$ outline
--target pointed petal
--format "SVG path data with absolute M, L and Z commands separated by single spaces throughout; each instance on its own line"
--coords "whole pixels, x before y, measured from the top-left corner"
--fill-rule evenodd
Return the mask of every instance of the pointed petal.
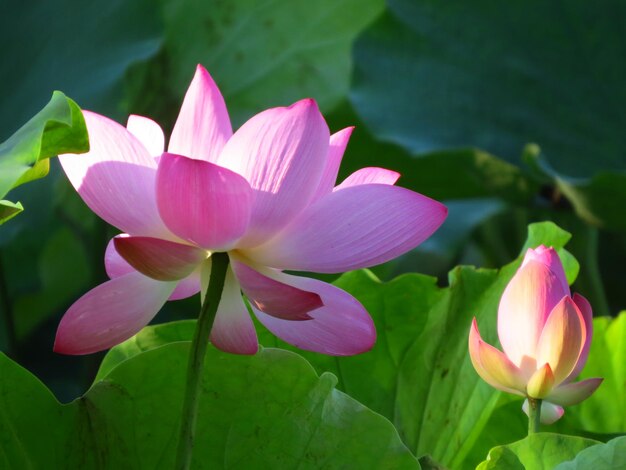
M 87 111 L 83 111 L 89 135 L 90 151 L 82 155 L 67 154 L 59 156 L 61 164 L 70 181 L 87 205 L 99 216 L 110 224 L 125 232 L 140 235 L 168 238 L 172 236 L 161 220 L 157 210 L 155 194 L 156 168 L 155 160 L 138 140 L 129 131 L 119 124 L 105 117 Z
M 255 354 L 258 350 L 258 342 L 254 325 L 242 298 L 239 285 L 230 267 L 226 275 L 224 288 L 214 323 L 210 335 L 210 339 L 214 346 L 223 351 L 236 354 Z
M 163 153 L 165 140 L 163 132 L 160 126 L 154 121 L 146 117 L 135 115 L 130 115 L 127 122 L 127 128 L 129 132 L 135 136 L 148 151 L 152 157 L 158 157 Z
M 545 247 L 543 244 L 534 249 L 530 248 L 527 251 L 522 263 L 522 267 L 532 260 L 537 261 L 546 265 L 559 281 L 563 291 L 567 293 L 564 295 L 569 295 L 570 291 L 569 287 L 562 263 L 558 254 L 553 247 Z
M 282 269 L 331 273 L 342 272 L 376 265 L 394 258 L 414 248 L 426 239 L 441 225 L 447 214 L 445 206 L 433 200 L 404 188 L 385 185 L 362 185 L 344 189 L 329 194 L 304 210 L 296 220 L 277 236 L 264 245 L 245 253 L 260 264 Z
M 349 187 L 365 184 L 381 184 L 394 185 L 400 176 L 398 172 L 382 168 L 372 167 L 367 167 L 356 171 L 347 177 L 341 184 L 334 188 L 335 191 Z
M 137 272 L 133 272 L 116 278 L 101 284 L 85 294 L 71 306 L 62 319 L 57 330 L 54 348 L 55 352 L 73 355 L 87 354 L 103 350 L 118 344 L 134 335 L 156 315 L 176 286 L 176 282 L 162 282 L 151 279 Z
M 524 356 L 535 358 L 538 340 L 544 325 L 549 314 L 557 303 L 568 294 L 563 288 L 559 279 L 544 263 L 534 260 L 530 260 L 524 266 L 520 267 L 507 286 L 500 300 L 498 311 L 498 334 L 503 350 L 513 363 L 520 366 Z
M 256 193 L 249 235 L 245 238 L 248 245 L 257 244 L 273 235 L 295 217 L 311 200 L 317 188 L 326 163 L 329 144 L 329 133 L 328 128 L 314 101 L 307 99 L 298 102 L 287 108 L 275 108 L 267 110 L 253 117 L 240 128 L 227 143 L 219 159 L 219 164 L 238 173 L 246 178 Z
M 251 303 L 259 310 L 269 315 L 287 320 L 310 320 L 309 312 L 318 308 L 323 305 L 319 295 L 313 292 L 308 292 L 275 280 L 248 266 L 231 258 L 231 265 L 244 293 Z
M 552 402 L 562 406 L 567 406 L 576 405 L 590 396 L 600 385 L 604 379 L 602 378 L 591 378 L 578 382 L 561 385 L 553 390 L 547 398 Z
M 478 329 L 475 317 L 470 330 L 469 343 L 470 358 L 475 369 L 483 380 L 493 387 L 506 392 L 515 394 L 525 396 L 525 381 L 519 369 L 501 352 L 492 346 L 484 342 L 481 337 Z
M 549 364 L 546 363 L 533 374 L 529 380 L 526 388 L 528 396 L 532 398 L 541 399 L 545 398 L 549 394 L 553 387 L 555 381 L 554 376 Z
M 198 65 L 195 75 L 187 91 L 177 120 L 170 139 L 168 151 L 195 159 L 203 160 L 215 163 L 226 142 L 232 136 L 232 129 L 230 119 L 222 96 L 216 84 L 203 66 Z
M 335 186 L 341 162 L 354 127 L 348 127 L 330 136 L 328 154 L 325 167 L 319 185 L 313 198 L 312 202 L 331 192 Z
M 365 352 L 372 348 L 375 342 L 376 336 L 375 328 L 372 320 L 362 305 L 353 297 L 341 289 L 318 280 L 279 273 L 275 277 L 279 281 L 305 291 L 317 293 L 323 302 L 323 306 L 308 313 L 313 319 L 306 321 L 293 321 L 280 319 L 264 313 L 252 306 L 253 311 L 261 323 L 277 336 L 283 340 L 301 349 L 337 356 L 347 356 Z
M 117 236 L 114 240 L 116 251 L 134 268 L 143 274 L 156 280 L 165 281 L 178 281 L 190 275 L 208 255 L 206 251 L 193 246 L 147 237 Z
M 580 373 L 584 367 L 588 356 L 593 334 L 593 314 L 591 305 L 582 295 L 575 293 L 573 297 L 573 301 L 579 309 L 583 317 L 585 328 L 585 341 L 579 358 L 572 372 L 564 381 L 567 382 L 574 380 Z
M 219 251 L 227 251 L 245 233 L 248 226 L 254 195 L 247 181 L 240 175 L 212 163 L 167 153 L 163 153 L 160 159 L 157 174 L 157 201 L 161 216 L 172 232 L 185 239 L 204 248 Z
M 540 422 L 547 425 L 552 424 L 562 417 L 564 413 L 564 409 L 557 405 L 551 403 L 544 400 L 541 403 L 541 409 Z M 528 415 L 529 405 L 526 399 L 523 404 L 522 408 L 525 414 Z
M 554 308 L 547 320 L 540 337 L 537 347 L 537 360 L 538 364 L 549 363 L 554 374 L 555 384 L 560 384 L 572 371 L 580 356 L 585 339 L 585 331 L 584 320 L 576 305 L 570 297 L 564 297 Z

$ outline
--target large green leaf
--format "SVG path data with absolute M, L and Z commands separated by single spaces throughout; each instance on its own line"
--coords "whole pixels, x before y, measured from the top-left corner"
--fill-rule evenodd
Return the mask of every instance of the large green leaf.
M 402 443 L 392 425 L 385 419 L 334 388 L 337 379 L 330 374 L 319 376 L 304 359 L 290 352 L 267 349 L 252 357 L 231 355 L 210 349 L 205 366 L 193 466 L 197 468 L 336 468 L 419 469 L 419 464 Z M 60 405 L 43 385 L 35 378 L 4 355 L 0 357 L 0 468 L 173 468 L 189 343 L 179 342 L 166 345 L 135 356 L 121 363 L 93 386 L 85 396 L 67 405 Z
M 483 338 L 492 344 L 496 345 L 496 315 L 498 302 L 503 290 L 520 263 L 520 258 L 498 271 L 461 266 L 450 273 L 450 288 L 437 287 L 436 279 L 418 274 L 403 275 L 387 283 L 382 283 L 365 270 L 343 275 L 335 284 L 352 294 L 365 306 L 374 319 L 378 333 L 377 343 L 370 352 L 355 357 L 335 358 L 312 353 L 302 353 L 320 371 L 331 371 L 339 377 L 339 388 L 364 404 L 388 417 L 397 427 L 405 443 L 418 456 L 428 453 L 437 461 L 452 468 L 472 468 L 465 459 L 497 403 L 500 394 L 481 380 L 474 370 L 469 359 L 467 340 L 472 317 L 477 316 Z M 570 236 L 552 223 L 531 225 L 527 246 L 536 246 L 541 243 L 561 248 Z M 275 340 L 269 333 L 260 332 L 262 344 L 288 346 Z M 571 278 L 575 273 L 575 262 L 566 262 Z M 561 255 L 566 261 L 571 256 L 562 248 Z
M 209 4 L 202 0 L 186 0 L 182 1 L 162 0 L 162 13 L 165 26 L 165 44 L 161 56 L 144 67 L 137 68 L 131 82 L 134 105 L 139 112 L 155 111 L 161 119 L 170 120 L 179 107 L 183 95 L 198 63 L 205 65 L 216 80 L 225 97 L 233 121 L 239 124 L 245 119 L 265 108 L 288 104 L 305 97 L 315 97 L 323 110 L 329 110 L 347 95 L 352 65 L 350 52 L 355 36 L 383 10 L 383 0 L 322 0 L 314 2 L 303 0 L 275 0 L 264 2 L 245 0 Z
M 580 452 L 587 448 L 598 445 L 598 441 L 578 437 L 547 433 L 538 433 L 516 442 L 507 445 L 496 447 L 490 451 L 486 461 L 477 466 L 477 470 L 523 470 L 527 469 L 538 470 L 553 470 L 558 464 L 574 458 Z
M 89 147 L 88 138 L 86 127 L 81 111 L 77 104 L 59 91 L 53 93 L 51 100 L 46 106 L 7 140 L 0 145 L 0 198 L 4 197 L 11 188 L 46 175 L 49 167 L 48 158 L 63 153 L 82 153 L 88 151 Z M 15 215 L 15 211 L 3 212 L 0 223 L 7 218 Z M 3 208 L 11 207 L 5 201 Z M 19 212 L 20 206 L 15 207 Z
M 586 470 L 591 469 L 614 470 L 623 470 L 626 466 L 626 435 L 612 440 L 605 444 L 599 444 L 585 449 L 578 453 L 574 459 L 570 461 L 561 463 L 555 467 L 555 470 Z
M 538 0 L 501 3 L 485 0 L 468 3 L 461 0 L 442 2 L 431 0 L 391 0 L 386 14 L 359 41 L 355 50 L 357 79 L 353 95 L 358 111 L 381 135 L 421 152 L 444 146 L 475 145 L 515 162 L 527 141 L 535 141 L 542 147 L 557 171 L 572 176 L 587 176 L 600 168 L 625 170 L 623 117 L 620 111 L 626 100 L 622 79 L 624 73 L 622 28 L 626 13 L 618 0 L 605 1 L 601 8 L 581 0 L 558 4 Z
M 605 1 L 600 7 L 581 0 L 558 4 L 537 0 L 500 3 L 487 0 L 475 1 L 391 0 L 385 14 L 360 37 L 355 46 L 355 79 L 351 96 L 357 111 L 377 137 L 396 143 L 417 154 L 447 147 L 477 146 L 519 165 L 521 149 L 530 141 L 540 145 L 552 171 L 552 182 L 573 204 L 578 214 L 588 222 L 625 230 L 626 226 L 621 210 L 626 202 L 624 187 L 626 169 L 623 107 L 626 101 L 622 80 L 624 73 L 622 28 L 626 12 L 618 0 Z

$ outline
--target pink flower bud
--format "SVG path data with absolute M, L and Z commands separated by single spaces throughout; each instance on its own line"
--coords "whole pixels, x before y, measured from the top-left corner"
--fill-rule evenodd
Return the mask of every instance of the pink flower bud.
M 545 400 L 545 407 L 553 412 L 542 414 L 542 423 L 554 422 L 563 415 L 562 407 L 576 404 L 590 396 L 602 382 L 602 378 L 593 378 L 572 384 L 587 360 L 592 333 L 592 311 L 587 299 L 577 294 L 571 295 L 560 258 L 552 247 L 539 246 L 528 250 L 520 267 L 507 286 L 500 301 L 498 312 L 498 334 L 504 353 L 484 342 L 479 333 L 476 318 L 472 324 L 469 337 L 469 349 L 472 362 L 477 372 L 487 383 L 500 390 L 531 398 Z

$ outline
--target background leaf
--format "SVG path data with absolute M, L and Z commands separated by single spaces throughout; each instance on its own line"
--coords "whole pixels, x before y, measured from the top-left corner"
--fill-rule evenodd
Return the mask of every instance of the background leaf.
M 383 0 L 322 0 L 311 3 L 303 0 L 289 0 L 217 2 L 209 9 L 203 0 L 161 0 L 161 12 L 165 29 L 165 41 L 162 53 L 144 67 L 136 67 L 129 83 L 132 97 L 131 108 L 137 112 L 148 110 L 158 115 L 165 124 L 175 116 L 197 64 L 202 63 L 214 77 L 224 95 L 232 119 L 238 126 L 247 118 L 265 108 L 288 104 L 306 97 L 315 97 L 322 110 L 328 111 L 347 95 L 352 65 L 350 50 L 354 37 L 382 11 Z M 348 14 L 351 21 L 344 20 Z
M 398 144 L 413 154 L 449 148 L 476 146 L 519 166 L 522 150 L 528 142 L 538 143 L 543 152 L 533 167 L 543 169 L 538 173 L 526 170 L 527 177 L 541 177 L 551 188 L 548 198 L 555 202 L 565 196 L 579 216 L 589 224 L 620 230 L 626 229 L 621 209 L 626 202 L 626 193 L 622 190 L 626 176 L 622 107 L 626 100 L 621 81 L 624 67 L 621 59 L 623 46 L 622 25 L 626 14 L 620 2 L 613 0 L 596 9 L 582 0 L 557 5 L 534 0 L 529 2 L 515 1 L 502 5 L 486 0 L 470 3 L 455 0 L 451 2 L 391 0 L 384 15 L 358 39 L 355 49 L 355 78 L 350 97 L 357 111 L 377 138 Z M 448 172 L 449 183 L 451 187 L 455 172 Z M 454 168 L 454 161 L 450 159 L 448 168 Z

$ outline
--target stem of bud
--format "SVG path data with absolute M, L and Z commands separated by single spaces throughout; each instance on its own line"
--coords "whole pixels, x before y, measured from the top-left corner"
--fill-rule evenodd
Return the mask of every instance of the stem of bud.
M 528 414 L 529 418 L 528 435 L 533 434 L 539 432 L 540 425 L 541 407 L 542 400 L 528 397 L 528 405 L 529 403 Z

